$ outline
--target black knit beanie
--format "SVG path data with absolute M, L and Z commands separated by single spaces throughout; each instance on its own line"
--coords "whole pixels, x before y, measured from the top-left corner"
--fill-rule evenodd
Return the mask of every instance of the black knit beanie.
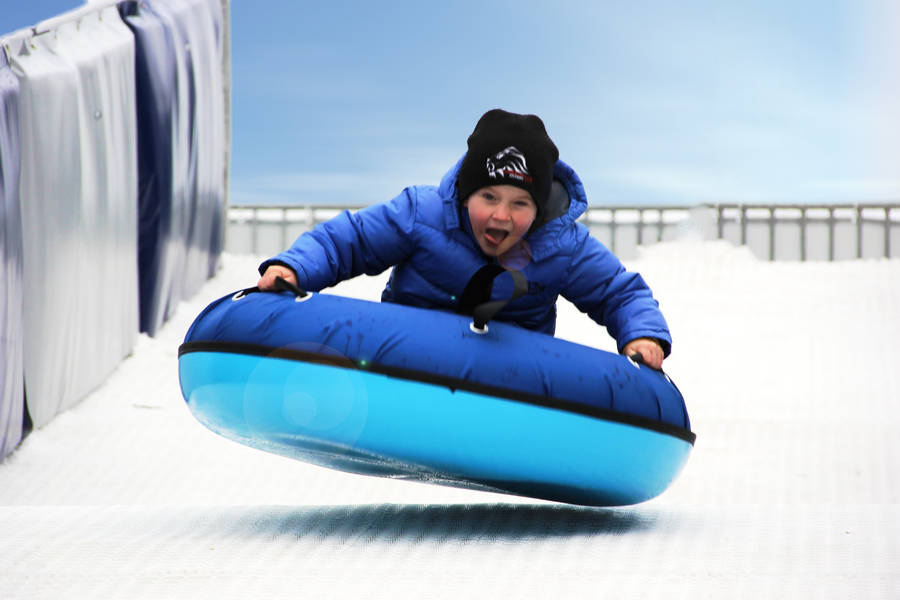
M 499 109 L 493 109 L 483 115 L 468 139 L 468 151 L 458 173 L 458 190 L 460 203 L 465 202 L 471 194 L 483 187 L 495 185 L 512 185 L 528 191 L 537 205 L 539 215 L 545 209 L 552 183 L 554 166 L 559 158 L 558 149 L 548 135 L 541 119 L 534 115 L 524 115 L 512 113 Z

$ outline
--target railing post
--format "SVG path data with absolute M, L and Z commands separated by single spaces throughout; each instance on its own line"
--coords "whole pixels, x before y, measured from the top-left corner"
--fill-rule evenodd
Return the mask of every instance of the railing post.
M 829 206 L 828 211 L 828 236 L 829 250 L 828 254 L 829 258 L 829 262 L 833 262 L 835 258 L 835 227 L 834 208 Z
M 610 208 L 611 214 L 610 229 L 611 233 L 610 240 L 610 250 L 614 255 L 616 251 L 616 232 L 617 228 L 616 219 L 616 208 Z
M 251 237 L 251 250 L 254 255 L 258 255 L 258 229 L 259 223 L 258 212 L 258 208 L 254 207 L 251 212 L 252 216 Z
M 637 246 L 641 246 L 643 243 L 643 238 L 644 212 L 643 208 L 638 208 L 638 213 L 637 236 Z
M 861 207 L 857 204 L 855 207 L 854 216 L 856 223 L 856 246 L 857 244 L 856 258 L 861 259 L 863 255 L 862 228 L 863 230 L 862 211 Z
M 800 227 L 800 232 L 801 258 L 801 262 L 805 262 L 807 259 L 807 224 L 808 226 L 807 217 L 807 209 L 805 206 L 801 206 Z
M 717 239 L 723 239 L 724 235 L 724 209 L 722 205 L 717 203 L 716 207 L 717 231 Z
M 891 229 L 890 224 L 890 219 L 891 207 L 885 206 L 884 209 L 884 258 L 890 258 L 890 253 L 891 249 L 890 242 Z
M 739 210 L 739 214 L 741 229 L 741 234 L 740 238 L 742 246 L 745 246 L 747 242 L 747 233 L 746 214 L 747 210 L 744 205 L 740 205 Z

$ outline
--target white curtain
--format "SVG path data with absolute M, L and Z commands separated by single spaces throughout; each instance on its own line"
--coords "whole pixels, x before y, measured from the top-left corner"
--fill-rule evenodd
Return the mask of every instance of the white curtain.
M 17 84 L 20 163 L 18 186 L 21 228 L 22 360 L 27 404 L 35 427 L 41 427 L 103 382 L 135 345 L 139 327 L 139 239 L 137 137 L 142 126 L 137 120 L 135 37 L 122 20 L 116 3 L 100 0 L 0 39 L 8 69 Z M 173 102 L 171 198 L 172 228 L 166 242 L 165 318 L 170 317 L 180 299 L 191 297 L 216 270 L 223 244 L 227 169 L 225 75 L 227 60 L 227 0 L 145 0 L 139 9 L 153 12 L 170 32 L 174 48 L 174 64 L 167 65 L 168 73 L 176 72 L 176 91 Z M 17 443 L 21 430 L 21 388 L 0 399 L 0 450 Z M 13 155 L 2 145 L 4 169 Z
M 20 166 L 18 121 L 19 85 L 6 60 L 5 52 L 0 47 L 0 461 L 19 444 L 23 434 L 23 331 L 22 320 L 23 298 L 22 230 L 18 189 Z
M 25 384 L 30 412 L 36 428 L 46 424 L 55 414 L 79 401 L 87 393 L 101 383 L 133 347 L 138 329 L 137 294 L 137 180 L 134 99 L 134 40 L 113 6 L 22 40 L 9 59 L 21 85 L 21 137 L 22 157 L 20 191 L 22 210 L 24 257 Z

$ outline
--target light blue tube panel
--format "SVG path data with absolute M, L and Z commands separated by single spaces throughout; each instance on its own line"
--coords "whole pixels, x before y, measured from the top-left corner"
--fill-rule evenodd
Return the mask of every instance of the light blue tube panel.
M 179 371 L 183 394 L 194 417 L 214 432 L 251 447 L 345 471 L 507 493 L 583 505 L 613 506 L 639 503 L 661 494 L 681 471 L 693 446 L 690 441 L 655 429 L 606 418 L 384 375 L 353 366 L 347 367 L 233 352 L 187 351 L 180 354 Z

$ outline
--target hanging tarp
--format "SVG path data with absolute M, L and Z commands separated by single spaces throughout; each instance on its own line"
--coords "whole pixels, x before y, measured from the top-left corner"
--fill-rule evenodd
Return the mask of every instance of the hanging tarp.
M 18 121 L 19 83 L 9 67 L 4 50 L 0 47 L 0 461 L 21 442 L 23 431 L 24 398 L 23 381 L 23 339 L 22 314 L 23 300 L 22 227 L 18 194 L 19 176 L 19 140 Z
M 23 227 L 25 310 L 25 381 L 29 410 L 36 427 L 46 424 L 56 413 L 72 405 L 101 383 L 133 347 L 138 329 L 137 276 L 137 180 L 133 37 L 112 6 L 48 28 L 39 23 L 36 35 L 26 40 L 10 58 L 21 87 L 21 129 L 22 159 L 20 193 Z
M 221 6 L 216 10 L 211 0 L 165 0 L 171 3 L 182 2 L 190 7 L 190 18 L 182 21 L 191 39 L 194 57 L 196 89 L 196 101 L 203 110 L 199 110 L 196 122 L 198 145 L 198 189 L 199 197 L 198 225 L 195 229 L 197 245 L 204 250 L 205 262 L 201 259 L 197 266 L 198 274 L 195 278 L 197 288 L 215 273 L 224 243 L 225 217 L 225 127 L 222 61 L 223 48 Z
M 223 245 L 225 218 L 225 141 L 223 79 L 221 53 L 221 21 L 218 25 L 208 0 L 148 0 L 147 5 L 158 14 L 174 33 L 177 47 L 185 48 L 184 54 L 176 57 L 179 68 L 179 95 L 186 94 L 188 107 L 178 115 L 182 126 L 187 127 L 188 155 L 184 163 L 186 179 L 186 201 L 183 224 L 186 252 L 180 273 L 181 297 L 190 297 L 215 271 Z M 184 109 L 182 97 L 179 105 Z
M 3 343 L 21 347 L 18 353 L 4 346 L 0 414 L 0 453 L 17 445 L 29 415 L 38 428 L 98 386 L 133 348 L 143 315 L 144 329 L 152 334 L 174 311 L 179 301 L 193 294 L 215 271 L 223 245 L 227 167 L 224 74 L 228 33 L 223 4 L 217 0 L 150 0 L 138 3 L 129 0 L 118 5 L 88 5 L 4 38 L 0 181 L 3 221 L 0 324 Z M 139 209 L 142 217 L 152 213 L 150 230 L 139 228 Z M 13 88 L 18 101 L 18 119 L 13 116 Z M 138 161 L 138 131 L 142 143 L 140 171 Z M 14 153 L 17 124 L 19 154 Z
M 177 304 L 174 285 L 178 256 L 185 251 L 177 248 L 184 242 L 178 238 L 175 220 L 175 160 L 178 155 L 177 143 L 176 114 L 178 98 L 176 58 L 173 35 L 156 13 L 133 0 L 118 5 L 122 18 L 134 35 L 137 101 L 139 188 L 138 200 L 139 214 L 138 246 L 140 291 L 140 329 L 153 336 L 166 318 L 167 307 Z
M 163 321 L 172 316 L 179 300 L 186 297 L 183 283 L 187 251 L 188 232 L 191 219 L 193 179 L 196 160 L 192 153 L 190 132 L 193 108 L 193 100 L 190 87 L 191 76 L 188 41 L 182 36 L 172 12 L 164 8 L 156 9 L 145 2 L 140 2 L 140 13 L 159 21 L 165 30 L 167 37 L 171 38 L 174 78 L 173 104 L 171 108 L 172 130 L 171 157 L 171 204 L 169 233 L 170 237 L 169 247 L 166 252 L 166 257 L 170 261 L 168 279 L 162 284 L 168 288 L 168 292 L 159 298 Z
M 86 238 L 86 274 L 92 278 L 81 285 L 87 289 L 81 296 L 87 307 L 83 314 L 96 334 L 92 336 L 95 350 L 91 380 L 100 384 L 133 347 L 138 329 L 137 216 L 137 157 L 134 38 L 122 21 L 115 6 L 98 11 L 88 13 L 77 21 L 70 21 L 57 28 L 55 52 L 78 71 L 80 85 L 79 104 L 81 129 L 83 214 L 82 231 Z M 93 233 L 86 228 L 88 222 L 94 229 Z
M 72 385 L 78 385 L 78 352 L 73 352 L 73 341 L 82 334 L 75 303 L 68 293 L 79 288 L 82 267 L 81 236 L 77 234 L 82 200 L 80 141 L 77 103 L 78 85 L 76 72 L 49 50 L 46 44 L 53 36 L 42 35 L 24 40 L 9 58 L 21 85 L 20 106 L 21 165 L 20 194 L 23 229 L 24 296 L 27 300 L 24 309 L 24 363 L 29 409 L 36 426 L 47 423 L 58 412 L 78 400 Z M 52 177 L 47 176 L 48 165 L 52 165 Z

